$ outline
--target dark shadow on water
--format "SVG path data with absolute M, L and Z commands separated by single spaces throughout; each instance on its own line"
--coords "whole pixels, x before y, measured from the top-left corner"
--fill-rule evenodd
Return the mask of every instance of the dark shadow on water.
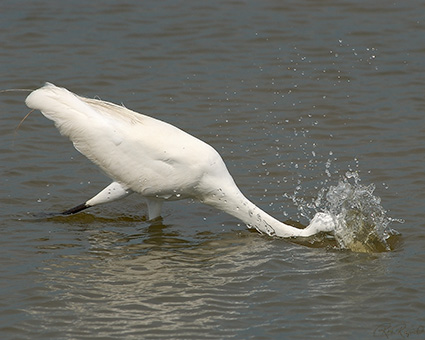
M 128 222 L 147 222 L 146 216 L 136 215 L 130 215 L 126 214 L 118 215 L 113 217 L 109 217 L 99 216 L 91 213 L 85 212 L 75 214 L 71 215 L 64 215 L 60 213 L 44 213 L 28 214 L 36 220 L 44 221 L 48 221 L 60 223 L 92 223 L 96 222 L 105 223 Z
M 115 215 L 111 217 L 93 214 L 88 212 L 82 212 L 72 215 L 66 215 L 51 213 L 28 214 L 28 220 L 64 224 L 77 225 L 84 230 L 90 231 L 90 242 L 97 253 L 103 248 L 96 246 L 96 242 L 109 245 L 103 251 L 111 251 L 114 245 L 120 247 L 128 245 L 143 252 L 153 248 L 183 248 L 197 245 L 201 240 L 218 238 L 213 232 L 207 232 L 204 236 L 197 233 L 183 235 L 185 227 L 179 227 L 169 223 L 165 224 L 162 218 L 149 221 L 146 216 L 123 214 Z M 322 233 L 306 238 L 289 238 L 282 241 L 310 248 L 321 248 L 331 251 L 350 251 L 341 248 L 334 236 L 327 233 Z M 374 253 L 389 252 L 379 241 L 372 238 L 358 245 L 358 252 Z M 398 251 L 402 246 L 402 240 L 401 235 L 391 235 L 386 241 L 392 251 Z M 284 222 L 300 229 L 307 227 L 297 221 L 289 220 Z M 258 234 L 257 231 L 251 229 L 248 234 Z M 94 227 L 97 232 L 92 232 Z

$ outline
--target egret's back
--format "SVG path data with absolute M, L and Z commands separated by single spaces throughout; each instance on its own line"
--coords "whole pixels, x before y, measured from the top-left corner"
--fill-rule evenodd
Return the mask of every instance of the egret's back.
M 209 145 L 169 124 L 135 112 L 121 106 L 95 99 L 90 99 L 78 96 L 63 88 L 60 88 L 48 83 L 43 87 L 31 93 L 26 100 L 27 107 L 39 110 L 48 118 L 54 121 L 61 134 L 68 136 L 78 150 L 102 169 L 112 179 L 147 197 L 158 197 L 168 199 L 201 196 L 197 190 L 206 178 L 210 181 L 212 177 L 225 178 L 230 176 L 219 154 Z

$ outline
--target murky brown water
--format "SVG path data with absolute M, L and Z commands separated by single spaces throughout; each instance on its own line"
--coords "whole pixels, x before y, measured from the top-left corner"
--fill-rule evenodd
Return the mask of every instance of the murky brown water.
M 91 98 L 97 96 L 169 122 L 212 144 L 222 155 L 241 190 L 266 211 L 281 219 L 307 220 L 288 195 L 309 201 L 324 187 L 334 185 L 347 170 L 357 171 L 364 185 L 373 184 L 390 216 L 404 219 L 406 223 L 391 225 L 404 235 L 393 253 L 363 254 L 306 247 L 252 233 L 233 218 L 197 203 L 184 201 L 165 204 L 163 224 L 151 225 L 145 221 L 146 206 L 136 196 L 71 217 L 40 218 L 40 213 L 60 211 L 82 202 L 107 185 L 110 181 L 72 147 L 40 113 L 33 113 L 15 133 L 15 128 L 28 111 L 23 102 L 27 93 L 13 92 L 1 93 L 0 158 L 2 171 L 0 197 L 0 332 L 2 339 L 95 339 L 124 338 L 128 339 L 309 338 L 355 339 L 363 338 L 422 339 L 425 324 L 424 229 L 425 76 L 423 39 L 425 32 L 425 6 L 422 2 L 310 1 L 187 2 L 40 1 L 3 1 L 0 7 L 0 66 L 3 88 L 36 88 L 49 81 Z

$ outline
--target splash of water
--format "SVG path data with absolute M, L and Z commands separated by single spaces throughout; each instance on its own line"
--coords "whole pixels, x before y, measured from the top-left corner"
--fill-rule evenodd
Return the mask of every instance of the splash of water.
M 336 225 L 335 236 L 339 248 L 344 249 L 348 249 L 359 252 L 380 252 L 392 250 L 390 239 L 400 234 L 395 230 L 390 228 L 389 224 L 394 221 L 401 222 L 388 216 L 386 210 L 382 207 L 380 198 L 374 195 L 375 186 L 371 184 L 367 186 L 361 185 L 359 175 L 355 172 L 347 172 L 336 186 L 330 186 L 329 189 L 322 189 L 314 203 L 315 207 L 329 213 L 333 216 Z

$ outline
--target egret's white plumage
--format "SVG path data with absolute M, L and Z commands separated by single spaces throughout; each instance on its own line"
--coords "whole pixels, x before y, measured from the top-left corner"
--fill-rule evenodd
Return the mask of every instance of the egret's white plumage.
M 331 215 L 318 212 L 306 229 L 299 229 L 280 222 L 263 211 L 247 199 L 238 188 L 217 151 L 206 143 L 169 124 L 145 115 L 140 114 L 118 105 L 95 99 L 90 99 L 78 96 L 65 89 L 46 82 L 43 87 L 32 92 L 26 99 L 27 106 L 41 111 L 45 117 L 52 120 L 61 133 L 72 141 L 76 149 L 101 168 L 114 182 L 83 204 L 64 212 L 66 214 L 78 212 L 88 207 L 112 201 L 126 196 L 136 191 L 147 199 L 149 219 L 160 217 L 162 204 L 166 200 L 193 198 L 233 215 L 260 232 L 281 237 L 310 236 L 322 231 L 329 232 L 335 228 Z

